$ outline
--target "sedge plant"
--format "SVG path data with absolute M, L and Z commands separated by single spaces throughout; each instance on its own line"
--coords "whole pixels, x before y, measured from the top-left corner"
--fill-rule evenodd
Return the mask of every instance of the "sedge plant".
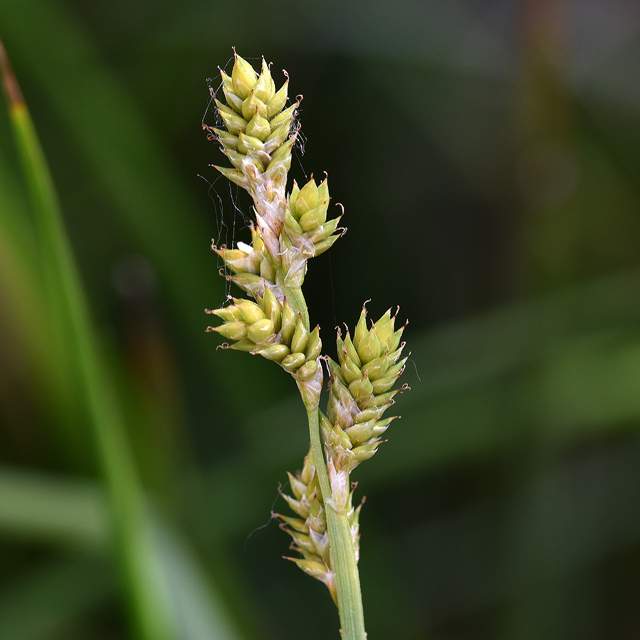
M 312 178 L 300 188 L 295 181 L 290 191 L 286 191 L 292 151 L 300 129 L 295 118 L 300 99 L 288 105 L 288 78 L 278 91 L 264 58 L 259 73 L 236 53 L 231 76 L 221 70 L 223 101 L 212 92 L 219 118 L 219 127 L 203 126 L 211 139 L 217 141 L 233 167 L 215 167 L 224 176 L 247 191 L 254 201 L 255 224 L 251 225 L 252 243 L 237 242 L 234 248 L 211 246 L 225 264 L 224 276 L 242 290 L 246 297 L 232 298 L 222 308 L 205 311 L 218 317 L 223 323 L 207 328 L 225 337 L 224 347 L 261 356 L 278 364 L 294 377 L 307 413 L 311 447 L 299 472 L 289 475 L 291 495 L 282 494 L 295 515 L 278 515 L 299 557 L 291 559 L 306 573 L 325 583 L 338 608 L 343 640 L 362 640 L 366 637 L 358 570 L 360 506 L 354 508 L 351 474 L 358 465 L 374 455 L 393 417 L 382 417 L 402 388 L 393 388 L 404 369 L 406 358 L 401 358 L 403 326 L 397 329 L 390 309 L 378 321 L 369 323 L 365 306 L 352 333 L 337 334 L 337 362 L 323 354 L 319 325 L 312 328 L 302 288 L 309 259 L 326 252 L 345 231 L 338 227 L 341 215 L 328 220 L 329 192 L 326 178 L 320 185 Z M 328 401 L 324 412 L 319 409 L 324 376 L 322 361 L 326 363 L 328 378 Z

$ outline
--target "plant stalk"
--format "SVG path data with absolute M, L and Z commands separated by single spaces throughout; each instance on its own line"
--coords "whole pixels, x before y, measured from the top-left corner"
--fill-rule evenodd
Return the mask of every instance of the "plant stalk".
M 312 411 L 307 411 L 313 459 L 324 503 L 333 570 L 335 575 L 337 602 L 340 620 L 342 640 L 366 640 L 366 636 L 359 575 L 347 512 L 336 510 L 333 506 L 332 493 L 320 431 L 319 408 Z M 300 288 L 288 288 L 282 287 L 292 308 L 301 313 L 307 330 L 309 330 L 309 321 L 308 310 L 304 296 Z

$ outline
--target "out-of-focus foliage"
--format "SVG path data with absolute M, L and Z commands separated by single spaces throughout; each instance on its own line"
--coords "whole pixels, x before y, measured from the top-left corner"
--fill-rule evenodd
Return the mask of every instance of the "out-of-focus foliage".
M 413 390 L 401 396 L 387 442 L 356 478 L 368 499 L 361 514 L 361 577 L 369 638 L 508 639 L 628 638 L 640 636 L 640 92 L 640 12 L 635 2 L 375 1 L 258 3 L 41 0 L 2 0 L 0 34 L 10 55 L 50 165 L 100 343 L 118 394 L 137 468 L 152 508 L 150 520 L 184 638 L 326 638 L 335 633 L 336 617 L 325 591 L 285 561 L 287 538 L 268 517 L 286 473 L 300 467 L 308 445 L 305 414 L 286 375 L 262 359 L 217 351 L 202 309 L 218 306 L 228 292 L 208 243 L 247 240 L 250 203 L 207 166 L 224 160 L 200 129 L 201 119 L 213 124 L 206 78 L 217 88 L 217 67 L 230 59 L 232 44 L 250 61 L 264 53 L 279 84 L 282 67 L 291 75 L 291 94 L 304 94 L 300 116 L 306 143 L 294 160 L 293 177 L 328 172 L 334 202 L 345 204 L 346 237 L 311 265 L 305 287 L 313 323 L 319 322 L 327 345 L 338 322 L 354 323 L 366 298 L 373 318 L 395 303 L 410 323 L 405 334 L 412 357 L 405 375 Z M 119 639 L 133 637 L 113 548 L 110 522 L 76 371 L 60 349 L 66 337 L 44 295 L 45 284 L 29 203 L 7 117 L 0 113 L 0 638 L 7 640 Z

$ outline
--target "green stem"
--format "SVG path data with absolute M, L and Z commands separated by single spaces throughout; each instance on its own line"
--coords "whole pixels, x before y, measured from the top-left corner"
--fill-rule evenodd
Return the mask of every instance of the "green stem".
M 332 506 L 330 483 L 323 453 L 319 423 L 319 409 L 308 413 L 312 453 L 324 502 L 332 561 L 336 584 L 337 602 L 342 632 L 342 640 L 366 640 L 359 575 L 348 515 L 345 511 L 336 511 Z
M 320 433 L 319 410 L 307 411 L 309 425 L 312 453 L 325 508 L 331 556 L 336 585 L 337 602 L 342 632 L 342 640 L 366 640 L 359 575 L 348 515 L 345 511 L 338 511 L 333 507 L 332 492 Z M 308 310 L 304 296 L 300 288 L 288 288 L 283 285 L 283 290 L 292 308 L 301 313 L 306 327 L 309 330 L 309 321 Z

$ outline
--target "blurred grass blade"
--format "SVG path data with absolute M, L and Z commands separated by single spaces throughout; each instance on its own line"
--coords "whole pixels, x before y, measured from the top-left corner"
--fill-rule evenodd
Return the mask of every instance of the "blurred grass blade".
M 96 598 L 110 594 L 111 582 L 110 573 L 102 567 L 96 568 L 96 558 L 103 558 L 112 546 L 104 494 L 100 487 L 91 482 L 0 467 L 0 539 L 28 541 L 55 546 L 64 551 L 71 548 L 76 555 L 79 550 L 92 557 L 88 559 L 57 561 L 43 566 L 13 588 L 11 596 L 0 598 L 0 636 L 2 640 L 52 637 L 51 629 L 70 621 L 80 608 L 94 604 Z M 188 546 L 162 517 L 150 510 L 148 519 L 156 562 L 170 593 L 170 610 L 181 640 L 237 640 L 238 636 L 206 576 L 195 560 Z M 34 602 L 43 603 L 58 602 L 65 599 L 67 612 L 50 612 L 47 606 L 40 607 L 42 615 L 31 616 L 33 624 L 24 629 L 25 635 L 16 635 L 18 616 L 6 613 L 15 610 L 23 614 Z M 60 576 L 58 583 L 67 593 L 44 595 L 52 583 L 52 575 Z M 85 575 L 89 564 L 96 588 L 84 593 Z M 107 593 L 102 587 L 103 583 L 110 585 Z
M 26 570 L 18 580 L 12 582 L 11 589 L 6 589 L 0 604 L 0 637 L 4 640 L 50 640 L 54 638 L 80 637 L 79 630 L 76 625 L 83 616 L 104 606 L 104 601 L 111 597 L 115 588 L 114 574 L 105 569 L 103 561 L 97 561 L 95 557 L 49 558 Z
M 137 634 L 141 640 L 169 640 L 177 636 L 166 603 L 167 594 L 162 586 L 149 523 L 145 513 L 145 503 L 122 421 L 90 327 L 88 310 L 64 228 L 50 174 L 27 108 L 3 47 L 0 43 L 0 63 L 10 115 L 33 209 L 39 248 L 50 287 L 50 307 L 58 311 L 60 323 L 68 327 L 68 360 L 70 368 L 77 367 L 79 391 L 84 395 L 101 470 L 108 493 L 116 544 L 128 591 L 128 601 Z

